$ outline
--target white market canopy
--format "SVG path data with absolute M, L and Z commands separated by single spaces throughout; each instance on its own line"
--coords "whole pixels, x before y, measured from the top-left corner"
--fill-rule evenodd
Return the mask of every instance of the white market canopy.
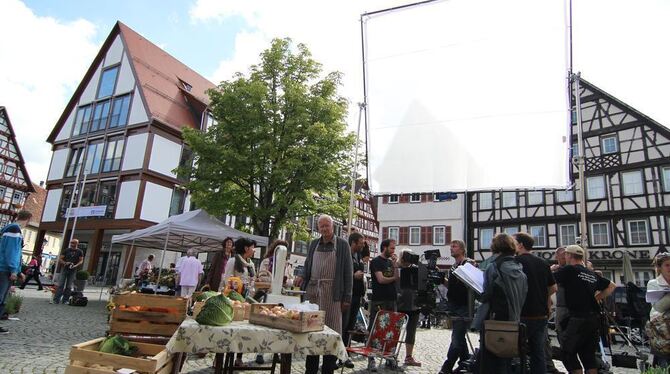
M 173 251 L 184 252 L 190 248 L 195 248 L 199 251 L 212 251 L 221 250 L 223 241 L 229 237 L 235 240 L 241 237 L 246 237 L 255 241 L 259 245 L 264 246 L 268 245 L 268 238 L 249 234 L 235 229 L 223 223 L 203 210 L 199 209 L 170 217 L 164 221 L 152 226 L 125 234 L 112 236 L 112 244 L 123 244 L 149 248 L 165 249 Z

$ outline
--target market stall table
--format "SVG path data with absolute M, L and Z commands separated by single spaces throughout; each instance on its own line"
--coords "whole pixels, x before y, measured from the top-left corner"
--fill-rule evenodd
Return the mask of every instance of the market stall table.
M 212 326 L 200 325 L 193 319 L 188 319 L 183 321 L 166 346 L 169 353 L 177 353 L 173 373 L 179 372 L 186 353 L 216 353 L 215 373 L 220 374 L 222 370 L 223 355 L 227 353 L 273 353 L 281 355 L 280 366 L 280 373 L 287 374 L 291 372 L 292 354 L 309 355 L 334 355 L 343 360 L 347 358 L 346 350 L 339 334 L 325 325 L 323 331 L 303 333 L 296 333 L 248 323 L 247 321 L 236 321 L 224 326 Z

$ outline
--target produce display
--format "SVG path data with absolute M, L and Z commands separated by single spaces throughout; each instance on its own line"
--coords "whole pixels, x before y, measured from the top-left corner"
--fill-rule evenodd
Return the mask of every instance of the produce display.
M 277 305 L 272 307 L 262 306 L 259 312 L 260 316 L 261 315 L 273 317 L 278 317 L 292 320 L 296 320 L 300 319 L 300 311 L 289 310 Z
M 228 324 L 233 320 L 234 314 L 233 304 L 224 294 L 218 294 L 218 295 L 208 298 L 201 310 L 197 315 L 196 320 L 200 325 L 222 326 Z
M 118 335 L 106 337 L 100 344 L 99 348 L 99 352 L 115 354 L 126 356 L 133 356 L 137 352 L 138 348 L 125 339 Z
M 227 295 L 228 298 L 233 301 L 238 301 L 242 303 L 246 302 L 245 301 L 245 298 L 240 294 L 237 292 L 233 290 L 231 290 Z

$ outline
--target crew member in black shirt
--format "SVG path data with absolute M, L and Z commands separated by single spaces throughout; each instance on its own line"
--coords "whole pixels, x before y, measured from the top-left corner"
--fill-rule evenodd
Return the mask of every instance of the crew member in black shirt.
M 395 254 L 396 241 L 392 239 L 386 239 L 381 242 L 380 248 L 381 254 L 370 261 L 370 270 L 372 281 L 372 293 L 369 304 L 369 329 L 371 330 L 374 323 L 377 312 L 381 310 L 396 311 L 396 306 L 397 295 L 395 282 L 400 279 L 397 257 Z M 370 357 L 368 361 L 368 369 L 371 371 L 376 371 L 374 358 Z
M 364 265 L 359 258 L 360 253 L 365 246 L 365 237 L 357 232 L 350 234 L 348 239 L 351 251 L 353 270 L 352 299 L 348 313 L 342 313 L 343 320 L 342 324 L 343 328 L 342 337 L 345 345 L 349 344 L 349 331 L 353 330 L 355 326 L 358 313 L 361 303 L 361 299 L 365 293 L 364 274 L 365 270 Z M 342 364 L 348 368 L 353 368 L 354 364 L 349 358 Z
M 447 303 L 447 309 L 452 317 L 452 328 L 451 343 L 447 354 L 447 358 L 443 364 L 441 369 L 440 374 L 445 374 L 452 373 L 453 368 L 458 360 L 463 361 L 469 359 L 469 352 L 467 347 L 466 336 L 467 330 L 470 323 L 467 319 L 469 317 L 468 298 L 468 291 L 466 285 L 454 275 L 454 270 L 467 262 L 473 263 L 474 261 L 465 257 L 465 243 L 461 240 L 453 240 L 450 244 L 451 256 L 455 259 L 455 263 L 451 268 L 448 280 Z
M 554 273 L 554 278 L 565 290 L 566 305 L 570 316 L 563 323 L 564 337 L 561 344 L 564 366 L 572 373 L 582 373 L 582 366 L 586 372 L 596 374 L 598 366 L 596 359 L 596 352 L 598 347 L 599 331 L 599 302 L 611 294 L 615 288 L 615 284 L 585 267 L 584 262 L 585 251 L 579 245 L 570 245 L 565 249 L 567 265 L 563 267 Z
M 530 374 L 546 374 L 546 361 L 544 349 L 547 338 L 547 321 L 549 313 L 550 296 L 557 291 L 557 286 L 547 262 L 531 253 L 535 240 L 528 234 L 524 232 L 513 234 L 516 241 L 516 261 L 521 264 L 528 280 L 528 290 L 521 314 L 521 322 L 526 325 L 529 350 L 530 368 Z

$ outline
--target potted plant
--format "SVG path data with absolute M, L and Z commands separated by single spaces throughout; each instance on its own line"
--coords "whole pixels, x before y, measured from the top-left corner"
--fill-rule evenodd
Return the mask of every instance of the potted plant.
M 76 291 L 83 292 L 87 281 L 88 280 L 90 275 L 89 274 L 86 270 L 79 270 L 75 275 L 74 285 Z
M 19 312 L 23 301 L 23 297 L 15 293 L 10 293 L 7 298 L 5 305 L 5 310 L 8 315 L 10 315 L 15 314 Z

